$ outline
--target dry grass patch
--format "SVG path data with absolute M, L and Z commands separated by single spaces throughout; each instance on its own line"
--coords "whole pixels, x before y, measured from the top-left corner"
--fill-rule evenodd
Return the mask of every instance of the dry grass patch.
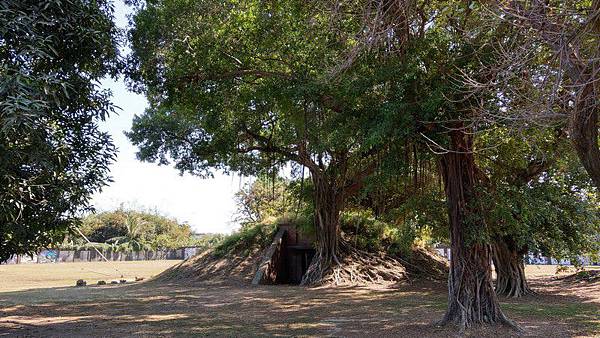
M 158 260 L 154 261 L 129 261 L 107 262 L 85 262 L 63 263 L 0 265 L 0 276 L 2 276 L 2 283 L 0 283 L 0 292 L 24 290 L 28 289 L 73 286 L 78 279 L 85 279 L 88 285 L 95 284 L 99 279 L 108 281 L 121 279 L 134 280 L 135 277 L 148 278 L 157 275 L 166 269 L 181 262 L 180 260 Z
M 426 281 L 398 284 L 391 287 L 361 288 L 355 287 L 310 289 L 293 286 L 251 286 L 186 281 L 186 283 L 146 283 L 101 287 L 77 288 L 73 287 L 0 293 L 0 334 L 49 337 L 105 336 L 109 337 L 132 336 L 191 336 L 196 335 L 219 336 L 361 336 L 454 337 L 457 332 L 447 328 L 441 329 L 432 324 L 443 316 L 446 305 L 445 283 Z M 559 279 L 549 270 L 533 270 L 529 268 L 532 286 L 539 294 L 521 299 L 501 299 L 503 309 L 526 330 L 526 335 L 534 337 L 591 337 L 600 335 L 598 324 L 600 285 L 588 285 L 585 293 L 579 292 L 578 286 Z M 469 330 L 469 335 L 475 337 L 498 337 L 515 336 L 514 332 L 502 327 Z

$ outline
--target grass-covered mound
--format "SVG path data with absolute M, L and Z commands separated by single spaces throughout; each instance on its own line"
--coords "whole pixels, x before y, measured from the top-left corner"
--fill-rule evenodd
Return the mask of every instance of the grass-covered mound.
M 215 246 L 169 269 L 155 278 L 156 281 L 181 283 L 206 282 L 224 282 L 238 284 L 249 284 L 254 276 L 266 250 L 269 246 L 276 231 L 276 226 L 272 224 L 254 224 L 245 226 L 240 230 L 227 237 Z M 376 274 L 366 280 L 349 280 L 346 284 L 362 284 L 407 281 L 422 279 L 444 280 L 447 276 L 447 263 L 444 258 L 424 248 L 414 246 L 407 254 L 386 254 L 380 251 L 371 252 L 367 261 L 354 261 L 351 254 L 340 263 L 358 271 L 363 270 L 384 271 L 379 274 L 381 278 Z
M 408 275 L 412 279 L 424 279 L 442 281 L 448 280 L 449 264 L 447 259 L 431 249 L 418 246 L 413 246 L 411 252 L 407 255 L 396 255 L 395 257 L 405 265 Z
M 342 214 L 341 225 L 345 237 L 357 250 L 375 253 L 384 253 L 391 259 L 397 260 L 404 266 L 407 278 L 414 279 L 447 280 L 449 265 L 447 259 L 428 247 L 433 242 L 426 228 L 420 229 L 413 224 L 397 224 L 374 217 L 372 213 L 367 211 L 351 211 Z
M 276 227 L 271 224 L 257 224 L 245 226 L 239 231 L 224 238 L 220 243 L 181 263 L 167 270 L 153 280 L 163 282 L 189 282 L 200 281 L 221 282 L 240 283 L 245 284 L 251 281 L 262 258 L 262 254 L 271 241 Z
M 583 270 L 567 276 L 563 278 L 564 281 L 571 282 L 578 282 L 595 283 L 600 282 L 600 270 Z

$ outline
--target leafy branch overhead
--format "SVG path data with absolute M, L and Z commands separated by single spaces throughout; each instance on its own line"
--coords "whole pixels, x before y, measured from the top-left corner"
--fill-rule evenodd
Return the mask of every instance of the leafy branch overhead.
M 98 80 L 109 75 L 116 75 L 119 65 L 117 44 L 119 35 L 112 20 L 112 8 L 109 1 L 9 1 L 0 2 L 0 118 L 0 261 L 13 255 L 30 253 L 62 239 L 66 230 L 75 223 L 80 212 L 90 210 L 89 197 L 109 181 L 108 166 L 115 158 L 115 148 L 108 134 L 98 129 L 98 122 L 105 119 L 115 108 L 110 101 L 110 93 L 99 88 Z

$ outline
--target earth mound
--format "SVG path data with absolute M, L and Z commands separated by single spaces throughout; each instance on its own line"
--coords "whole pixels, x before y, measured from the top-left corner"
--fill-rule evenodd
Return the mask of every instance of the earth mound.
M 423 279 L 441 281 L 447 281 L 449 270 L 449 264 L 448 260 L 433 249 L 418 247 L 413 247 L 410 256 L 405 258 L 398 257 L 399 260 L 404 263 L 410 277 L 416 279 Z
M 570 282 L 582 282 L 591 283 L 600 282 L 600 270 L 583 270 L 567 276 L 562 278 L 563 281 Z
M 270 245 L 275 233 L 274 229 L 253 230 L 253 233 L 244 233 L 211 249 L 207 250 L 172 267 L 153 279 L 152 281 L 170 283 L 221 283 L 239 285 L 246 285 L 250 284 Z M 336 283 L 329 279 L 323 284 L 352 285 L 396 283 L 402 281 L 411 281 L 420 279 L 437 280 L 446 280 L 448 271 L 448 264 L 446 259 L 431 250 L 415 247 L 407 257 L 394 256 L 377 253 L 361 253 L 355 249 L 351 249 L 352 254 L 348 254 L 341 257 L 340 261 L 342 265 L 333 269 L 332 273 L 336 273 L 339 267 L 356 272 L 375 271 L 376 273 L 364 280 L 347 280 L 343 283 Z
M 206 250 L 170 268 L 154 278 L 154 281 L 173 283 L 210 282 L 219 283 L 225 282 L 229 284 L 249 284 L 257 270 L 259 264 L 274 235 L 274 228 L 256 226 L 245 229 L 228 237 L 215 247 Z

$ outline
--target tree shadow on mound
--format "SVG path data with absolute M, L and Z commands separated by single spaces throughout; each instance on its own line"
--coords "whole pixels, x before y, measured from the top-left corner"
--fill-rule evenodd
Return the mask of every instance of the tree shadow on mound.
M 142 283 L 138 284 L 82 288 L 68 287 L 0 293 L 0 335 L 51 336 L 191 335 L 228 336 L 282 335 L 287 336 L 307 335 L 358 336 L 368 334 L 374 336 L 456 336 L 456 330 L 436 328 L 432 323 L 441 318 L 446 306 L 445 290 L 438 285 L 424 284 L 403 285 L 396 289 L 378 290 L 351 287 L 310 289 L 296 286 L 261 286 L 257 287 L 199 283 L 188 285 L 177 283 Z M 562 314 L 559 302 L 551 304 L 557 312 L 528 313 L 528 307 L 548 308 L 548 304 L 530 299 L 507 302 L 507 312 L 523 325 L 528 333 L 542 333 L 569 336 L 590 329 L 577 329 L 577 324 L 588 319 L 591 309 L 569 308 L 576 299 L 568 298 L 567 313 L 578 321 L 573 326 L 552 316 Z M 512 333 L 503 327 L 473 329 L 470 333 L 479 336 L 506 336 Z

